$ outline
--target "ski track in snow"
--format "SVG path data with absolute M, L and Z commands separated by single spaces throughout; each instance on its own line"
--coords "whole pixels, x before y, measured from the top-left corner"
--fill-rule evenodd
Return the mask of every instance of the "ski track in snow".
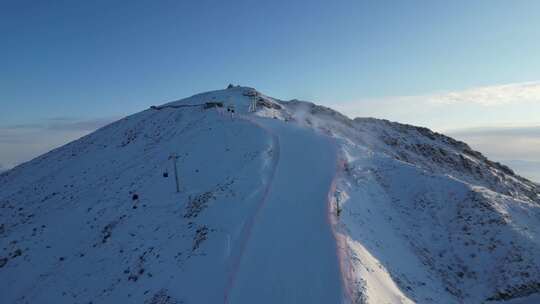
M 339 160 L 337 156 L 337 147 L 334 141 L 309 130 L 298 128 L 292 132 L 273 122 L 265 119 L 258 121 L 243 117 L 271 134 L 279 150 L 271 176 L 263 198 L 259 204 L 256 212 L 244 228 L 243 236 L 240 242 L 240 251 L 233 264 L 232 272 L 224 296 L 224 303 L 250 301 L 276 303 L 285 301 L 303 302 L 317 300 L 326 302 L 339 303 L 343 301 L 343 293 L 342 286 L 344 282 L 341 251 L 336 242 L 337 238 L 333 228 L 330 197 L 334 192 L 335 180 L 339 170 Z M 324 191 L 321 196 L 321 206 L 326 201 L 319 218 L 322 222 L 317 222 L 317 208 L 312 206 L 314 222 L 303 225 L 294 220 L 287 222 L 287 216 L 294 218 L 288 212 L 295 212 L 295 197 L 290 201 L 283 197 L 283 186 L 287 187 L 287 177 L 299 172 L 302 164 L 298 165 L 289 172 L 291 164 L 287 164 L 287 154 L 298 152 L 314 155 L 318 152 L 336 160 L 327 164 L 338 163 L 338 168 L 333 168 L 327 173 L 329 179 L 313 179 L 313 175 L 303 176 L 304 180 L 309 181 L 304 188 L 300 187 L 298 195 L 320 191 Z M 287 251 L 292 246 L 311 246 L 327 248 L 328 252 L 320 248 L 307 253 L 313 258 L 295 256 L 294 252 Z M 251 237 L 257 235 L 271 234 L 277 241 L 270 244 L 271 248 L 262 249 L 265 244 L 256 244 L 267 239 Z M 312 232 L 311 235 L 317 235 L 317 242 L 310 242 L 310 237 L 303 237 L 302 228 Z M 283 276 L 280 267 L 275 265 L 288 265 L 283 267 L 297 272 Z M 306 138 L 297 142 L 288 138 L 292 134 Z M 274 222 L 274 229 L 262 224 L 265 220 Z M 288 141 L 288 146 L 283 146 L 280 137 Z M 284 231 L 293 236 L 287 240 L 287 235 L 279 233 Z M 274 179 L 277 170 L 279 175 L 281 169 L 281 178 Z M 334 259 L 333 263 L 323 262 L 329 258 Z M 320 262 L 323 270 L 315 270 Z M 300 170 L 305 174 L 310 174 L 310 170 Z M 254 270 L 257 281 L 250 275 Z M 301 235 L 295 234 L 292 230 L 299 230 Z M 283 150 L 287 151 L 283 160 Z M 312 183 L 323 181 L 321 185 Z M 322 168 L 326 163 L 321 161 Z M 310 264 L 314 260 L 317 265 Z M 308 145 L 303 148 L 302 143 Z M 325 239 L 324 230 L 327 234 Z
M 272 147 L 276 154 L 273 159 L 271 172 L 263 196 L 259 202 L 256 210 L 254 214 L 245 225 L 241 234 L 239 254 L 233 259 L 231 272 L 225 289 L 224 298 L 224 303 L 228 303 L 230 291 L 234 285 L 236 276 L 239 270 L 239 266 L 247 244 L 251 235 L 253 226 L 263 206 L 267 200 L 273 181 L 276 169 L 279 162 L 280 154 L 280 145 L 279 138 L 268 128 L 250 118 L 239 116 L 239 118 L 251 123 L 268 133 L 272 139 L 273 143 Z

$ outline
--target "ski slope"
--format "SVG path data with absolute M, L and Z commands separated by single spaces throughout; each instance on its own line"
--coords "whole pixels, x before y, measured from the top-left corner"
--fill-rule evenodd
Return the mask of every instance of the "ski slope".
M 335 171 L 336 148 L 327 138 L 307 129 L 283 124 L 277 121 L 258 119 L 260 123 L 279 139 L 279 160 L 271 187 L 265 203 L 258 214 L 236 271 L 232 280 L 231 289 L 226 296 L 226 303 L 342 303 L 342 292 L 340 275 L 335 243 L 328 220 L 328 203 L 327 198 Z
M 372 118 L 351 119 L 331 109 L 298 100 L 284 101 L 266 96 L 252 88 L 231 86 L 227 89 L 203 93 L 135 113 L 82 138 L 0 174 L 0 303 L 81 303 L 185 304 L 200 303 L 312 303 L 377 304 L 381 303 L 464 304 L 537 303 L 540 292 L 540 187 L 514 173 L 510 168 L 491 161 L 464 143 L 426 129 Z M 180 190 L 176 191 L 172 155 L 176 156 Z M 336 218 L 336 205 L 342 213 Z

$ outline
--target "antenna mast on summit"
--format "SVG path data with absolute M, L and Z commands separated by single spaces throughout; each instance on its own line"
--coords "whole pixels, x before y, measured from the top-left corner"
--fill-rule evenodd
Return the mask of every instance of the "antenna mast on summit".
M 254 97 L 250 97 L 250 101 L 249 110 L 247 111 L 251 112 L 255 112 L 256 110 L 256 98 Z

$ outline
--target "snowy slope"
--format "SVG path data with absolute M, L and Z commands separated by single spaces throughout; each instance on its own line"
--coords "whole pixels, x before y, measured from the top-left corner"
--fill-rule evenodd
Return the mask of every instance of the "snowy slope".
M 465 144 L 426 129 L 375 119 L 350 119 L 330 109 L 299 101 L 281 101 L 263 95 L 252 88 L 237 87 L 200 94 L 134 114 L 0 175 L 0 303 L 424 303 L 493 303 L 513 299 L 507 303 L 534 303 L 540 290 L 540 203 L 538 186 L 474 151 Z M 180 188 L 177 194 L 172 155 L 176 155 Z
M 340 142 L 343 164 L 334 199 L 343 209 L 338 223 L 343 250 L 348 258 L 347 277 L 352 300 L 361 303 L 477 303 L 523 297 L 540 292 L 540 246 L 539 241 L 540 203 L 538 186 L 514 174 L 509 168 L 490 161 L 463 143 L 425 129 L 376 119 L 349 119 L 329 109 L 305 103 L 293 101 L 287 105 L 294 112 L 299 113 L 298 121 L 332 135 Z

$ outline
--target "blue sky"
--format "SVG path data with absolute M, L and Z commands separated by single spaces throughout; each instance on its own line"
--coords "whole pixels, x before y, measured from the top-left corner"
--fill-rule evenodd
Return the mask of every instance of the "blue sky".
M 80 134 L 62 135 L 56 127 L 62 121 L 88 126 L 145 109 L 151 105 L 223 87 L 230 83 L 252 86 L 269 95 L 284 99 L 299 98 L 337 108 L 351 116 L 373 116 L 423 125 L 440 130 L 486 127 L 540 126 L 540 1 L 513 1 L 483 0 L 469 1 L 120 1 L 0 1 L 0 104 L 0 146 L 4 137 L 23 142 L 26 135 L 12 131 L 47 125 L 51 145 L 58 145 Z M 0 152 L 0 162 L 12 166 L 15 161 L 4 161 Z M 524 98 L 522 92 L 526 86 L 529 94 Z

